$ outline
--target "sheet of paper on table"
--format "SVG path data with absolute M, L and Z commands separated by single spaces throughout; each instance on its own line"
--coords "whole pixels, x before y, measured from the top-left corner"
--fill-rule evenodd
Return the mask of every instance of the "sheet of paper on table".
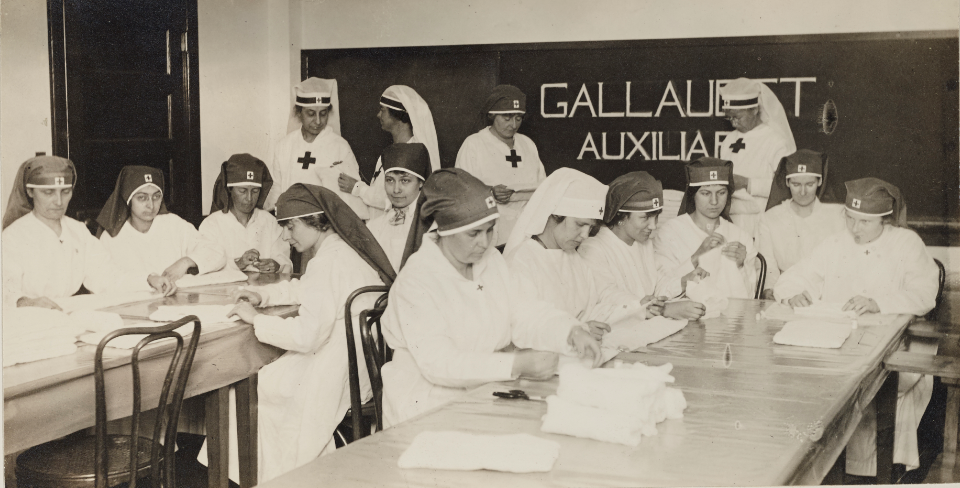
M 228 267 L 218 271 L 200 275 L 185 275 L 176 282 L 178 288 L 186 288 L 209 285 L 223 284 L 248 281 L 248 277 L 244 272 L 234 267 Z
M 66 312 L 98 310 L 115 306 L 155 299 L 162 297 L 159 293 L 152 291 L 140 291 L 136 292 L 94 294 L 78 295 L 53 300 Z
M 228 314 L 235 306 L 235 304 L 227 304 L 225 305 L 164 305 L 158 306 L 157 310 L 149 315 L 150 320 L 158 322 L 171 322 L 187 316 L 194 315 L 198 317 L 203 325 L 211 324 L 230 323 L 240 320 L 239 316 Z
M 623 351 L 627 352 L 634 351 L 653 343 L 657 342 L 678 332 L 687 325 L 688 320 L 675 320 L 660 316 L 656 316 L 642 321 L 632 316 L 611 325 L 611 331 L 603 335 L 602 344 L 603 349 L 612 349 L 618 352 Z
M 855 319 L 858 326 L 880 326 L 893 324 L 897 319 L 898 315 L 886 314 L 876 314 L 870 313 L 857 316 L 848 312 L 841 312 L 842 305 L 832 304 L 822 305 L 809 312 L 803 309 L 811 307 L 798 307 L 794 309 L 787 305 L 780 303 L 771 303 L 759 314 L 760 318 L 789 322 L 793 320 L 812 318 L 822 321 L 837 323 L 846 323 L 851 324 Z
M 773 338 L 774 343 L 785 345 L 835 349 L 841 347 L 852 332 L 852 326 L 850 322 L 846 323 L 828 322 L 815 319 L 802 319 L 788 322 L 783 327 Z

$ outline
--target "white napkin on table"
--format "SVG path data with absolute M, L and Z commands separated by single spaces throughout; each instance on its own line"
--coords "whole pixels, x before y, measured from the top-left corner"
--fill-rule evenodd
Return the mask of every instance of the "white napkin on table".
M 660 316 L 644 320 L 640 320 L 634 317 L 629 317 L 611 325 L 611 331 L 605 334 L 602 339 L 602 347 L 614 349 L 620 351 L 633 351 L 659 341 L 678 332 L 687 325 L 688 320 L 675 320 Z
M 478 470 L 483 469 L 516 473 L 549 472 L 559 455 L 560 445 L 556 442 L 526 434 L 498 435 L 473 434 L 454 431 L 426 431 L 419 433 L 399 459 L 398 466 L 405 469 L 420 468 L 452 470 Z
M 35 307 L 8 307 L 3 310 L 3 345 L 3 366 L 6 366 L 73 354 L 77 349 L 75 344 L 77 336 L 85 332 L 84 328 L 78 325 L 64 312 L 50 309 Z
M 823 348 L 840 348 L 851 333 L 853 326 L 849 323 L 824 322 L 819 320 L 803 319 L 787 322 L 781 330 L 774 336 L 773 340 L 776 344 Z

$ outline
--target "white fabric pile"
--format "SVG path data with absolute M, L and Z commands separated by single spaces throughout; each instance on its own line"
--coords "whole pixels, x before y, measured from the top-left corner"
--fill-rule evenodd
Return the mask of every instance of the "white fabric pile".
M 478 470 L 483 469 L 516 473 L 549 472 L 559 455 L 560 445 L 556 442 L 526 434 L 498 435 L 488 435 L 451 431 L 426 431 L 418 434 L 406 451 L 400 457 L 397 465 L 401 468 L 419 468 L 453 470 Z
M 641 320 L 634 317 L 629 317 L 611 325 L 611 331 L 603 335 L 602 342 L 602 348 L 628 352 L 636 350 L 661 340 L 676 333 L 688 324 L 688 320 L 676 320 L 660 316 L 656 316 L 645 320 Z
M 79 311 L 68 314 L 60 311 L 36 307 L 7 308 L 3 312 L 3 366 L 42 360 L 71 354 L 77 351 L 77 338 L 89 331 L 112 330 L 123 327 L 123 321 L 120 316 L 114 313 L 91 311 Z
M 728 298 L 752 298 L 752 294 L 745 286 L 741 272 L 734 261 L 721 255 L 722 246 L 718 246 L 700 256 L 698 265 L 710 274 L 698 282 L 687 282 L 686 296 L 693 300 L 704 304 L 706 312 L 702 319 L 717 317 L 725 310 L 729 304 Z
M 589 369 L 578 363 L 568 363 L 560 367 L 560 383 L 556 394 L 547 398 L 548 409 L 540 429 L 544 432 L 568 435 L 633 446 L 639 445 L 642 435 L 651 436 L 657 434 L 656 424 L 666 419 L 681 419 L 687 402 L 679 389 L 666 387 L 666 383 L 674 383 L 674 378 L 668 374 L 673 369 L 670 363 L 657 367 L 650 367 L 640 363 L 632 364 L 617 362 L 614 368 Z
M 839 323 L 810 319 L 788 321 L 781 330 L 774 336 L 773 341 L 778 344 L 822 348 L 840 348 L 852 331 L 851 323 Z

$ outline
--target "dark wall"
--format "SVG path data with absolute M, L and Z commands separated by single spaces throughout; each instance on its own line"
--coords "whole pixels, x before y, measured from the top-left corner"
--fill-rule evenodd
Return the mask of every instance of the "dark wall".
M 518 85 L 527 95 L 527 116 L 521 130 L 536 142 L 548 173 L 562 166 L 574 167 L 607 182 L 628 171 L 645 170 L 664 181 L 665 187 L 679 189 L 683 186 L 682 160 L 715 154 L 715 134 L 731 129 L 717 105 L 717 81 L 743 77 L 766 79 L 784 106 L 798 146 L 828 153 L 831 177 L 836 182 L 872 175 L 899 185 L 907 197 L 910 221 L 935 222 L 918 228 L 929 244 L 957 243 L 956 229 L 960 223 L 958 152 L 958 41 L 956 32 L 826 35 L 780 37 L 604 42 L 303 51 L 304 75 L 339 79 L 343 136 L 352 144 L 365 176 L 370 176 L 378 154 L 391 141 L 374 119 L 379 95 L 390 84 L 410 84 L 426 99 L 434 113 L 444 166 L 452 166 L 461 141 L 474 130 L 480 103 L 495 83 Z M 824 108 L 830 100 L 836 109 L 826 119 L 836 123 L 830 134 L 824 127 Z M 630 116 L 626 116 L 627 82 L 630 86 Z M 591 137 L 597 152 L 583 149 Z M 600 82 L 603 90 L 601 115 Z

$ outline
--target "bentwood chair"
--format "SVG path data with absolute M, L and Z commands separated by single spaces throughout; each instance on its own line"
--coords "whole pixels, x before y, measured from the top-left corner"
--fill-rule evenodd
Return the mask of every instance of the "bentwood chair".
M 767 271 L 767 264 L 765 259 L 762 254 L 758 252 L 757 255 L 757 259 L 759 266 L 756 286 L 755 291 L 755 299 L 761 299 L 766 277 Z
M 365 418 L 369 425 L 377 424 L 377 430 L 382 430 L 382 382 L 379 375 L 379 367 L 368 351 L 377 351 L 387 347 L 380 333 L 380 318 L 386 306 L 388 286 L 368 286 L 356 290 L 348 297 L 345 306 L 345 321 L 349 366 L 349 379 L 351 399 L 351 407 L 346 416 L 351 422 L 353 442 L 369 434 L 370 428 L 364 429 Z M 361 311 L 358 317 L 365 362 L 373 392 L 373 400 L 362 404 L 356 342 L 353 326 L 352 311 L 353 302 L 360 296 L 369 293 L 380 293 L 373 309 Z M 376 324 L 376 340 L 371 333 L 373 324 Z
M 17 456 L 16 474 L 18 487 L 90 487 L 103 488 L 126 482 L 129 488 L 136 488 L 138 480 L 150 475 L 154 487 L 173 488 L 175 479 L 174 460 L 178 419 L 187 382 L 200 336 L 201 324 L 197 316 L 189 316 L 172 323 L 157 327 L 139 327 L 119 329 L 106 335 L 96 348 L 94 371 L 96 415 L 95 420 L 95 436 L 71 436 L 34 447 Z M 131 350 L 130 364 L 132 371 L 132 414 L 130 434 L 107 434 L 107 410 L 103 349 L 115 338 L 135 334 L 147 335 Z M 147 345 L 163 339 L 175 339 L 175 346 L 166 369 L 158 402 L 152 437 L 141 437 L 139 431 L 142 402 L 141 350 Z M 174 330 L 192 321 L 193 329 L 189 343 L 184 346 L 184 337 Z

